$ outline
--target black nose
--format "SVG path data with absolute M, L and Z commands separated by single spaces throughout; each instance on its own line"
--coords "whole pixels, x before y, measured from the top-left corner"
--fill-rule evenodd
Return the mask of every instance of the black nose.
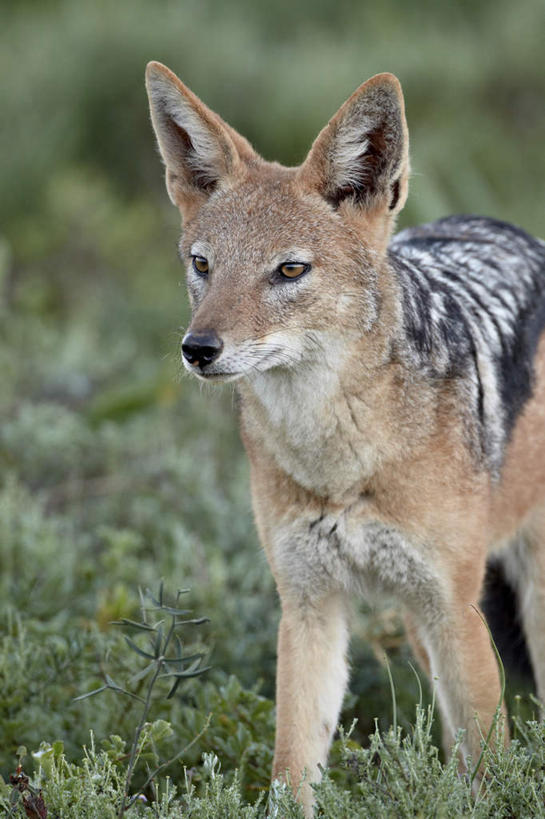
M 207 330 L 196 332 L 189 332 L 183 340 L 182 347 L 183 356 L 191 365 L 204 367 L 209 364 L 217 358 L 221 352 L 224 344 L 214 331 Z

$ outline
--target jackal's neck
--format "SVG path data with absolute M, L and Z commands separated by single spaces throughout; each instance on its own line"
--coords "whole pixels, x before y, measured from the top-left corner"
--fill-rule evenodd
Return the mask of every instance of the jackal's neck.
M 240 386 L 243 425 L 252 458 L 265 450 L 274 457 L 278 465 L 298 483 L 316 494 L 341 499 L 367 485 L 376 473 L 381 463 L 394 457 L 399 448 L 398 429 L 402 426 L 401 415 L 407 401 L 396 364 L 386 361 L 388 341 L 381 332 L 381 337 L 363 336 L 356 345 L 344 344 L 342 337 L 325 339 L 321 355 L 290 370 L 277 368 L 258 375 Z

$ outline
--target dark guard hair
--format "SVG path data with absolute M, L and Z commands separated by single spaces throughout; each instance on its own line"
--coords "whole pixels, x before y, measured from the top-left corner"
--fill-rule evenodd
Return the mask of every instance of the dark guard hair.
M 396 235 L 390 245 L 390 259 L 402 291 L 404 335 L 399 341 L 398 355 L 433 379 L 457 379 L 462 395 L 461 402 L 473 416 L 468 422 L 473 429 L 477 452 L 495 477 L 499 478 L 504 450 L 517 417 L 532 394 L 533 380 L 533 361 L 539 337 L 545 326 L 545 243 L 512 225 L 492 219 L 470 216 L 455 216 L 403 231 Z

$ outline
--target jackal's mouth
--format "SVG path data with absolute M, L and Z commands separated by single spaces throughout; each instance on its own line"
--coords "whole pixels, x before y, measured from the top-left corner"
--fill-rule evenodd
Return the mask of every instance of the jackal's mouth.
M 214 363 L 201 365 L 199 362 L 189 363 L 186 359 L 182 359 L 184 367 L 188 372 L 197 377 L 200 381 L 207 382 L 214 382 L 223 383 L 237 380 L 245 374 L 244 370 L 233 370 L 224 367 L 220 369 L 220 367 Z
M 201 370 L 193 369 L 192 373 L 197 376 L 200 380 L 208 382 L 214 382 L 225 383 L 237 380 L 244 375 L 244 372 L 209 372 L 206 370 Z

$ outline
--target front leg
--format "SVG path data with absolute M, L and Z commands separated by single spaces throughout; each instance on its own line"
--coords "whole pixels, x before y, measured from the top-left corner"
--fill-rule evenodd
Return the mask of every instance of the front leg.
M 352 571 L 341 554 L 342 543 L 339 535 L 340 517 L 324 508 L 324 504 L 285 475 L 272 460 L 266 460 L 261 451 L 260 458 L 252 462 L 252 490 L 255 515 L 260 537 L 276 582 L 282 606 L 282 614 L 278 637 L 277 686 L 277 724 L 272 779 L 289 780 L 308 817 L 312 816 L 313 792 L 310 784 L 320 779 L 319 765 L 325 766 L 329 747 L 337 722 L 348 679 L 347 659 L 348 633 L 347 591 L 350 587 Z
M 288 778 L 304 809 L 306 816 L 312 816 L 313 793 L 310 784 L 320 779 L 319 765 L 326 766 L 328 751 L 337 722 L 348 679 L 348 672 L 346 655 L 348 640 L 347 615 L 344 599 L 337 592 L 311 602 L 295 602 L 284 597 L 278 637 L 277 694 L 277 723 L 273 773 L 273 778 Z

